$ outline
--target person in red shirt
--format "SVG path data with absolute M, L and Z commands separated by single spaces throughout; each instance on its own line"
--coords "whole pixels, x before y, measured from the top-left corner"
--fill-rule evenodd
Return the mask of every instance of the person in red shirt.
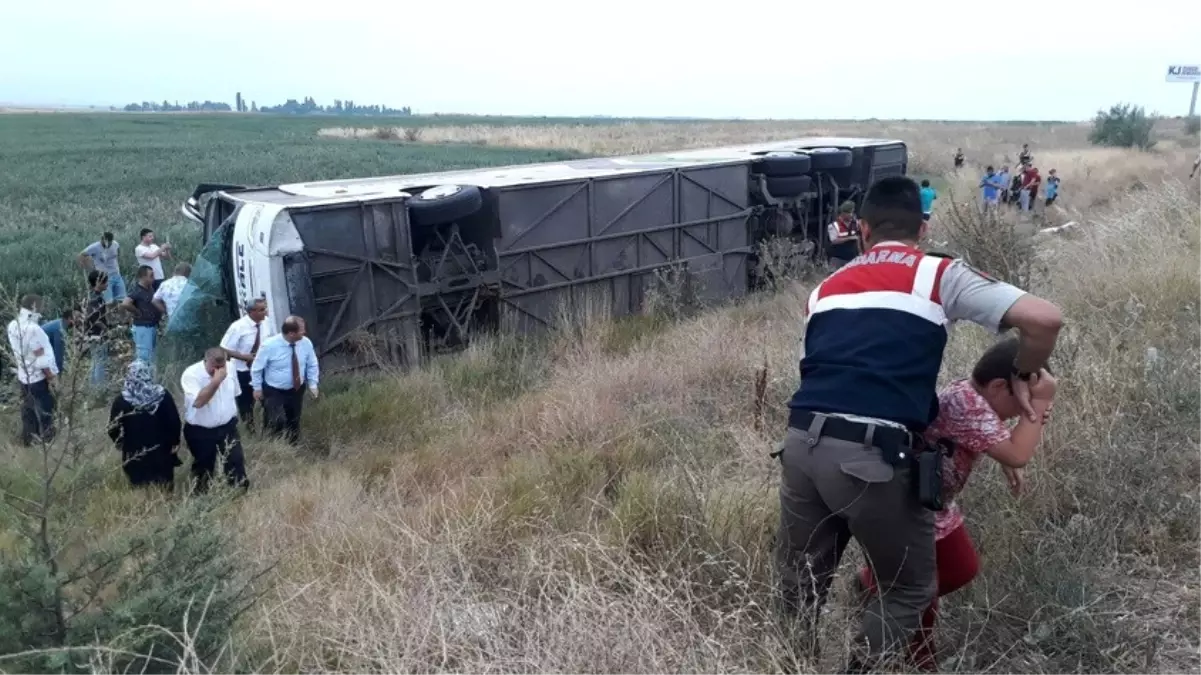
M 944 462 L 942 471 L 944 510 L 935 513 L 935 550 L 938 597 L 944 596 L 969 584 L 979 572 L 979 559 L 965 525 L 962 511 L 954 498 L 964 487 L 979 459 L 985 454 L 1001 464 L 1014 494 L 1020 492 L 1023 480 L 1022 469 L 1029 461 L 1041 440 L 1043 427 L 1048 420 L 1057 384 L 1051 374 L 1044 369 L 1030 386 L 1032 402 L 1039 421 L 1033 422 L 1022 413 L 1012 389 L 1013 364 L 1018 350 L 1018 339 L 1009 338 L 995 344 L 985 352 L 975 366 L 970 378 L 955 381 L 939 392 L 939 415 L 924 433 L 925 441 L 932 445 L 945 438 L 955 444 L 950 459 Z M 920 670 L 933 671 L 937 664 L 933 635 L 938 609 L 937 596 L 922 616 L 921 627 L 909 645 L 909 656 Z M 857 580 L 861 597 L 866 600 L 875 589 L 875 580 L 871 568 L 864 567 Z M 1005 421 L 1020 418 L 1011 432 Z
M 1030 211 L 1034 202 L 1037 198 L 1038 189 L 1041 182 L 1041 178 L 1036 167 L 1032 165 L 1026 165 L 1023 169 L 1021 176 L 1022 180 L 1019 201 L 1021 210 L 1026 211 Z

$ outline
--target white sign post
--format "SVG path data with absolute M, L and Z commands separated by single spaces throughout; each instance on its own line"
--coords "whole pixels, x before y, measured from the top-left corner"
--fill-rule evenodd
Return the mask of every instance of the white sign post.
M 1169 65 L 1167 71 L 1165 81 L 1171 83 L 1192 83 L 1193 85 L 1188 116 L 1191 118 L 1195 116 L 1196 105 L 1198 94 L 1198 90 L 1201 85 L 1201 66 L 1195 65 Z

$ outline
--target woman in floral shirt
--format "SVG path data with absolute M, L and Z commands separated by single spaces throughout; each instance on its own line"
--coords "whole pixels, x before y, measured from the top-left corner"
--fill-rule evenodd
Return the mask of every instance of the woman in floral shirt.
M 926 432 L 926 441 L 932 445 L 942 438 L 954 442 L 954 452 L 942 466 L 944 510 L 936 513 L 935 529 L 938 596 L 944 596 L 969 584 L 979 571 L 979 559 L 965 525 L 962 511 L 954 498 L 964 487 L 973 469 L 984 454 L 1002 464 L 1014 494 L 1021 490 L 1022 468 L 1028 463 L 1041 439 L 1042 429 L 1047 421 L 1056 389 L 1056 380 L 1044 369 L 1030 385 L 1032 404 L 1038 417 L 1037 422 L 1021 415 L 1021 409 L 1012 389 L 1012 372 L 1018 349 L 1018 339 L 1009 337 L 988 349 L 975 366 L 971 378 L 954 381 L 939 393 L 939 415 Z M 933 636 L 938 608 L 938 597 L 923 614 L 921 627 L 910 645 L 910 655 L 918 669 L 933 671 L 937 665 Z M 866 567 L 860 573 L 859 582 L 865 595 L 875 589 L 871 569 Z M 1021 418 L 1011 431 L 1006 421 Z

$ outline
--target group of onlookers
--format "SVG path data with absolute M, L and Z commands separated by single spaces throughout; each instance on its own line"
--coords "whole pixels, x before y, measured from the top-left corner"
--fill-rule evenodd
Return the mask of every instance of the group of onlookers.
M 42 323 L 43 299 L 33 293 L 20 299 L 18 316 L 8 324 L 9 345 L 22 395 L 22 441 L 25 445 L 54 439 L 55 383 L 64 369 L 76 366 L 68 361 L 68 343 L 80 347 L 70 355 L 90 361 L 89 385 L 101 392 L 106 386 L 113 326 L 109 319 L 123 312 L 130 321 L 133 352 L 119 395 L 111 402 L 108 433 L 122 453 L 124 470 L 132 485 L 173 486 L 175 467 L 182 465 L 177 453 L 181 436 L 192 454 L 194 490 L 206 491 L 219 458 L 223 459 L 226 478 L 232 485 L 248 486 L 238 424 L 253 431 L 256 403 L 263 408 L 264 426 L 272 435 L 285 436 L 290 443 L 298 444 L 304 389 L 318 397 L 319 364 L 302 318 L 287 316 L 278 331 L 267 319 L 269 306 L 263 297 L 246 304 L 243 316 L 229 325 L 219 345 L 208 349 L 201 360 L 186 367 L 180 379 L 183 401 L 182 414 L 170 392 L 155 380 L 157 343 L 163 318 L 171 316 L 177 309 L 191 272 L 188 263 L 177 264 L 173 278 L 163 280 L 161 259 L 170 257 L 170 245 L 156 246 L 152 231 L 143 229 L 141 243 L 134 249 L 139 265 L 128 293 L 118 265 L 119 245 L 110 231 L 80 253 L 80 263 L 88 268 L 88 296 L 81 309 L 65 309 L 57 320 Z
M 1018 160 L 1018 169 L 1012 173 L 1008 165 L 1003 165 L 999 172 L 992 165 L 988 165 L 979 185 L 983 205 L 987 208 L 996 207 L 1002 204 L 1012 206 L 1023 212 L 1031 212 L 1039 198 L 1039 192 L 1044 183 L 1044 179 L 1035 165 L 1033 157 L 1027 144 L 1023 144 Z M 1061 180 L 1055 169 L 1051 169 L 1045 179 L 1045 198 L 1044 207 L 1050 207 L 1057 199 Z M 963 150 L 958 148 L 954 160 L 956 168 L 962 168 L 964 161 Z

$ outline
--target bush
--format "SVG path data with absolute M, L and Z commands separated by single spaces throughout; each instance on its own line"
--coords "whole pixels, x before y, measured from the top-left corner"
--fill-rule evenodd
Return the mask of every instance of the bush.
M 1127 104 L 1116 104 L 1107 111 L 1097 111 L 1089 137 L 1091 143 L 1102 146 L 1135 148 L 1143 150 L 1149 150 L 1155 142 L 1152 138 L 1154 120 L 1146 114 L 1144 108 Z
M 1185 132 L 1189 135 L 1198 135 L 1201 131 L 1201 117 L 1194 115 L 1185 119 Z
M 27 448 L 6 448 L 0 469 L 0 670 L 24 672 L 85 672 L 93 670 L 155 672 L 232 667 L 227 651 L 232 623 L 254 602 L 257 575 L 237 558 L 235 532 L 221 516 L 233 491 L 221 484 L 206 497 L 171 500 L 153 491 L 130 490 L 113 457 L 120 457 L 96 418 L 107 419 L 104 408 L 92 410 L 85 368 L 68 366 L 57 381 L 53 431 Z M 66 346 L 66 364 L 87 363 L 81 344 L 71 340 Z

